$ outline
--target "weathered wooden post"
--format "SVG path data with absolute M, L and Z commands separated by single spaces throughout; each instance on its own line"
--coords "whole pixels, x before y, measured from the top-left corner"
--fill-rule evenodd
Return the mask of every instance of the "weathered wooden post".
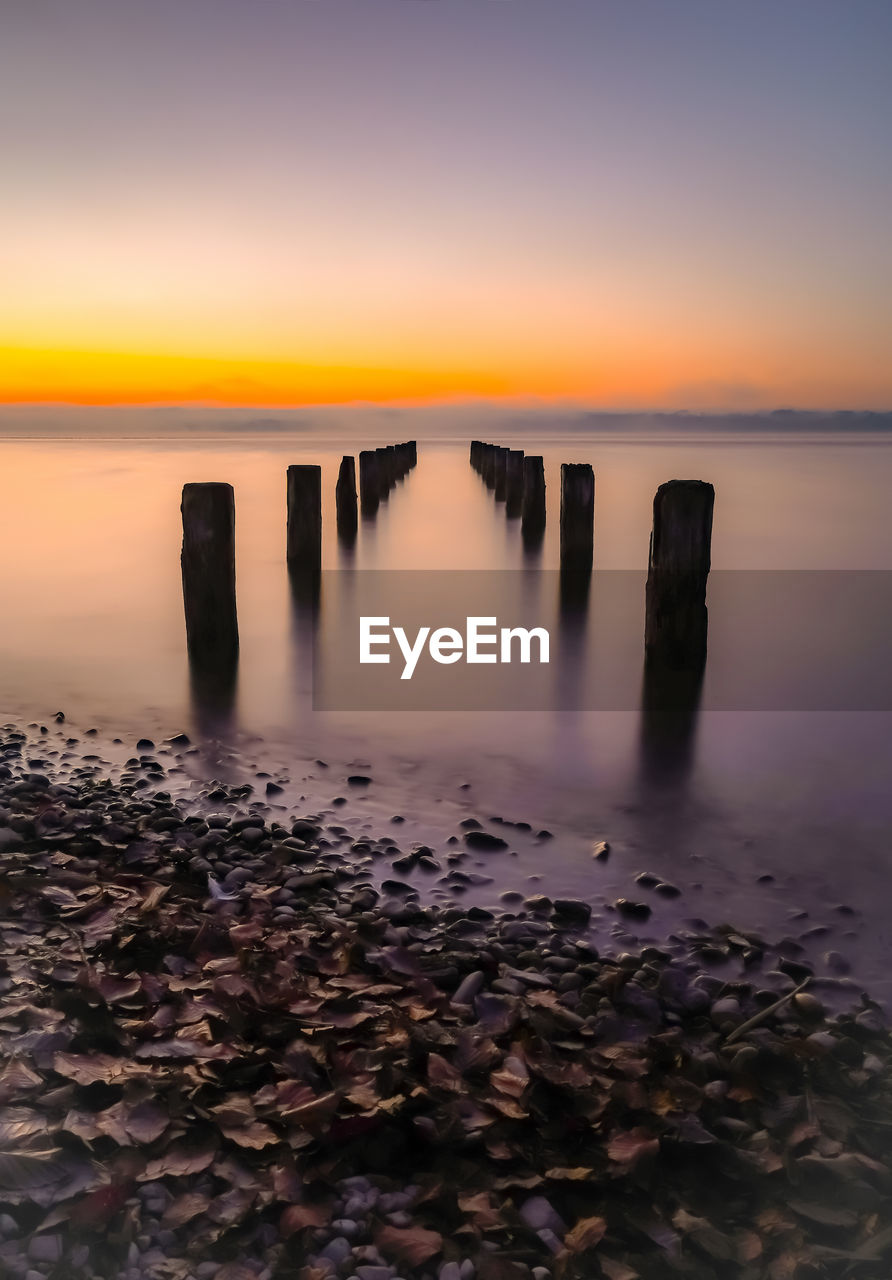
M 673 480 L 661 485 L 655 494 L 646 595 L 645 650 L 647 660 L 676 668 L 696 668 L 705 661 L 707 632 L 706 590 L 711 558 L 711 538 L 715 495 L 712 484 L 694 480 Z
M 233 487 L 227 483 L 187 483 L 182 490 L 181 508 L 183 528 L 181 564 L 188 653 L 192 663 L 201 667 L 223 668 L 235 662 L 239 647 L 235 586 L 235 512 Z
M 481 442 L 472 439 L 470 446 L 470 463 L 472 468 L 479 471 L 480 467 L 480 458 Z
M 301 571 L 312 571 L 321 569 L 322 522 L 321 505 L 321 466 L 313 464 L 289 465 L 287 472 L 287 560 L 290 568 Z
M 380 445 L 375 451 L 378 457 L 379 491 L 379 499 L 384 502 L 388 499 L 390 490 L 392 483 L 392 478 L 390 468 L 390 459 L 388 455 L 386 447 Z
M 541 538 L 546 524 L 546 491 L 543 459 L 541 455 L 526 455 L 523 461 L 522 532 L 522 536 L 526 542 L 534 542 Z
M 408 442 L 410 450 L 410 454 L 411 466 L 415 466 L 417 463 L 417 442 L 413 440 Z
M 522 450 L 508 449 L 506 457 L 506 514 L 510 517 L 515 517 L 521 515 L 523 496 L 523 472 L 524 454 Z
M 504 501 L 506 496 L 506 489 L 507 475 L 506 471 L 508 450 L 504 447 L 496 446 L 494 466 L 494 481 L 495 497 L 497 501 Z
M 364 450 L 359 453 L 359 477 L 361 510 L 364 516 L 372 516 L 378 511 L 380 490 L 379 459 L 376 450 Z
M 561 468 L 560 549 L 561 568 L 574 572 L 586 572 L 591 570 L 593 559 L 593 536 L 595 481 L 593 470 L 590 464 L 582 463 L 564 464 Z
M 389 484 L 392 489 L 396 485 L 398 478 L 398 470 L 395 446 L 391 444 L 385 447 L 385 451 L 387 458 L 387 463 Z
M 353 455 L 344 455 L 341 462 L 335 491 L 336 501 L 336 518 L 339 537 L 343 540 L 353 540 L 357 530 L 357 501 L 355 463 Z
M 484 452 L 482 468 L 482 474 L 485 482 L 488 488 L 493 489 L 495 485 L 495 463 L 497 450 L 495 445 L 487 442 L 484 446 Z

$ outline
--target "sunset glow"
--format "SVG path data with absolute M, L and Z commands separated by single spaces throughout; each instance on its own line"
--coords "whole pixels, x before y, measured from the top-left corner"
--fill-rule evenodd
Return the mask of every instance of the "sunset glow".
M 301 404 L 530 398 L 623 408 L 890 407 L 892 368 L 887 358 L 892 271 L 886 246 L 890 180 L 883 120 L 889 119 L 891 10 L 863 0 L 858 21 L 825 1 L 727 7 L 570 1 L 562 6 L 334 1 L 323 5 L 272 2 L 262 10 L 201 0 L 121 9 L 109 0 L 53 1 L 4 18 L 0 86 L 7 120 L 0 326 L 0 402 Z

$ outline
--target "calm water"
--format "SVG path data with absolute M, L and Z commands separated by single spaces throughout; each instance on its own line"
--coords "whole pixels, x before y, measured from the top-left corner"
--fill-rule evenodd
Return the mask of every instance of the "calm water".
M 334 525 L 334 485 L 340 454 L 385 441 L 338 441 L 302 436 L 297 441 L 0 441 L 0 714 L 44 722 L 61 708 L 73 726 L 99 728 L 104 740 L 187 731 L 203 748 L 190 765 L 196 775 L 246 775 L 263 766 L 286 783 L 286 800 L 319 809 L 344 789 L 344 776 L 361 765 L 376 781 L 338 813 L 382 831 L 395 811 L 407 817 L 401 836 L 442 843 L 461 816 L 498 814 L 555 832 L 548 845 L 518 835 L 515 856 L 492 859 L 480 869 L 494 878 L 475 893 L 485 903 L 508 887 L 580 894 L 595 901 L 634 892 L 633 873 L 651 869 L 686 890 L 678 903 L 655 902 L 652 937 L 695 915 L 797 936 L 818 924 L 831 930 L 813 945 L 845 951 L 881 995 L 891 992 L 892 931 L 887 922 L 892 716 L 886 712 L 703 711 L 681 723 L 653 725 L 636 705 L 620 711 L 575 711 L 565 685 L 553 709 L 531 711 L 313 712 L 308 652 L 322 643 L 338 603 L 324 586 L 316 631 L 295 606 L 284 565 L 284 476 L 287 463 L 312 460 L 323 465 L 325 569 L 556 569 L 560 461 L 592 461 L 596 474 L 596 566 L 640 572 L 642 593 L 653 495 L 658 483 L 674 477 L 707 479 L 716 486 L 714 569 L 892 570 L 892 536 L 886 515 L 892 478 L 892 446 L 876 441 L 722 439 L 685 441 L 555 439 L 542 451 L 531 440 L 504 441 L 545 455 L 550 523 L 539 556 L 524 554 L 518 522 L 509 522 L 468 464 L 467 441 L 420 440 L 418 464 L 349 549 L 339 546 Z M 185 657 L 179 570 L 179 494 L 184 481 L 225 479 L 235 484 L 241 663 L 230 705 L 209 708 L 192 687 Z M 610 624 L 592 617 L 563 636 L 566 663 L 584 662 Z M 615 850 L 607 867 L 591 862 L 590 842 L 606 837 Z M 832 910 L 843 901 L 860 913 L 850 918 Z M 767 871 L 775 883 L 755 883 Z

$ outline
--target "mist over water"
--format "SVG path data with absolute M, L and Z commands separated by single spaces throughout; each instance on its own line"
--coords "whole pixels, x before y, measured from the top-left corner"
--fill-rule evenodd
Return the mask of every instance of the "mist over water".
M 341 438 L 311 432 L 201 439 L 1 441 L 4 499 L 0 513 L 0 707 L 5 715 L 46 723 L 60 709 L 73 727 L 98 727 L 106 738 L 164 737 L 184 729 L 203 750 L 197 769 L 268 767 L 310 808 L 329 804 L 360 764 L 375 780 L 364 796 L 348 795 L 348 805 L 372 825 L 400 812 L 417 838 L 442 842 L 463 816 L 501 816 L 555 833 L 546 846 L 519 832 L 476 898 L 489 903 L 504 889 L 537 887 L 582 896 L 628 894 L 633 872 L 650 869 L 684 889 L 679 903 L 654 903 L 653 937 L 688 917 L 722 918 L 781 934 L 826 924 L 827 944 L 853 956 L 879 995 L 888 995 L 892 936 L 885 917 L 892 715 L 881 711 L 710 710 L 708 664 L 704 686 L 673 712 L 655 710 L 642 670 L 643 641 L 629 612 L 624 660 L 637 688 L 635 700 L 614 710 L 592 710 L 576 684 L 598 654 L 609 649 L 617 617 L 598 605 L 598 581 L 579 598 L 555 589 L 557 564 L 560 462 L 591 461 L 596 474 L 595 565 L 644 586 L 653 492 L 667 478 L 699 478 L 715 484 L 713 641 L 723 644 L 717 588 L 725 570 L 890 570 L 892 543 L 886 512 L 892 472 L 892 446 L 877 436 L 635 438 L 580 433 L 498 438 L 544 456 L 549 520 L 541 545 L 530 547 L 467 462 L 467 437 L 419 436 L 418 463 L 349 546 L 336 535 L 333 492 L 341 454 L 406 436 L 404 431 Z M 530 710 L 314 711 L 312 659 L 324 662 L 331 628 L 354 576 L 366 570 L 487 570 L 516 576 L 528 609 L 553 619 L 552 700 Z M 237 578 L 241 657 L 234 680 L 215 683 L 188 671 L 179 567 L 181 485 L 204 480 L 227 480 L 235 486 Z M 319 462 L 323 475 L 323 578 L 318 598 L 301 592 L 288 578 L 285 562 L 285 468 L 292 462 Z M 606 869 L 591 863 L 590 842 L 608 838 L 614 851 Z M 841 627 L 830 616 L 813 641 L 832 647 Z M 832 912 L 843 903 L 860 913 L 852 918 Z

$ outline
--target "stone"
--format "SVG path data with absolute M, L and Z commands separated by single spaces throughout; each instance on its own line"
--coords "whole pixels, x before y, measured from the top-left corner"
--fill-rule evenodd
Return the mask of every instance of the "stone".
M 651 913 L 651 909 L 648 905 L 623 898 L 619 898 L 614 903 L 615 909 L 622 915 L 629 918 L 643 921 L 649 919 Z
M 502 838 L 482 830 L 470 830 L 464 836 L 464 840 L 468 847 L 483 851 L 500 851 L 508 848 L 508 843 Z
M 554 903 L 554 910 L 555 914 L 565 919 L 584 924 L 588 924 L 593 910 L 590 905 L 578 899 L 557 899 Z

